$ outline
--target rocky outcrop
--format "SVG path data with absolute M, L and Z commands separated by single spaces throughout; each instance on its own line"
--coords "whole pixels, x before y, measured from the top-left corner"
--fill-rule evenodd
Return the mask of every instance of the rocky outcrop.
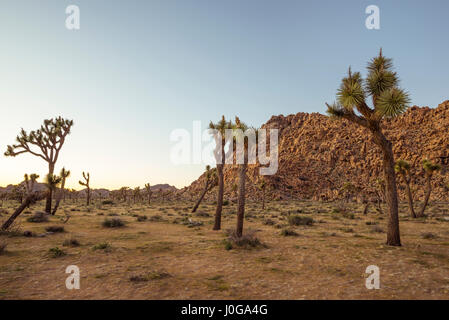
M 360 199 L 372 196 L 377 178 L 382 178 L 381 165 L 381 153 L 377 146 L 373 143 L 369 132 L 365 129 L 347 121 L 335 121 L 324 115 L 317 113 L 298 113 L 294 115 L 282 116 L 274 116 L 262 127 L 279 129 L 279 169 L 275 175 L 265 177 L 271 190 L 270 197 L 288 197 L 331 200 L 343 198 L 342 186 L 347 182 L 351 182 L 356 188 L 354 195 Z M 416 199 L 422 199 L 424 194 L 424 174 L 421 163 L 425 157 L 441 164 L 444 168 L 433 179 L 433 199 L 448 199 L 449 167 L 449 101 L 445 101 L 436 108 L 414 106 L 401 116 L 383 123 L 384 132 L 392 142 L 396 159 L 405 159 L 413 165 L 413 187 Z M 230 165 L 225 167 L 225 186 L 227 197 L 235 197 L 232 186 L 237 182 L 236 166 Z M 248 177 L 254 183 L 248 183 L 248 193 L 250 197 L 258 197 L 260 193 L 255 186 L 258 176 L 258 167 L 254 165 L 248 168 Z M 203 175 L 184 190 L 186 194 L 194 194 L 203 188 Z M 403 185 L 398 183 L 399 193 L 403 196 Z

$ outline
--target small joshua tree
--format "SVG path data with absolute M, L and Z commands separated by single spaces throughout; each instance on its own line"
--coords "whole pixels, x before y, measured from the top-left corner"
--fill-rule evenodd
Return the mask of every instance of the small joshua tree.
M 342 188 L 341 188 L 345 196 L 345 201 L 348 202 L 353 196 L 356 193 L 357 189 L 355 185 L 348 181 L 343 184 Z
M 80 180 L 79 183 L 81 185 L 86 187 L 87 189 L 87 196 L 86 203 L 88 207 L 90 204 L 90 174 L 88 173 L 83 172 L 82 174 L 85 181 L 84 182 Z
M 53 194 L 61 182 L 62 180 L 62 178 L 56 175 L 52 174 L 47 174 L 44 181 L 44 184 L 47 189 L 47 193 L 51 195 Z
M 389 211 L 387 238 L 386 245 L 401 246 L 398 211 L 398 202 L 394 155 L 392 149 L 392 144 L 383 133 L 382 120 L 396 117 L 406 110 L 410 101 L 408 94 L 398 87 L 399 80 L 397 74 L 392 71 L 392 60 L 384 57 L 381 49 L 379 55 L 371 60 L 368 64 L 368 74 L 365 81 L 359 72 L 353 73 L 349 67 L 348 76 L 343 78 L 337 94 L 338 102 L 331 105 L 327 104 L 329 116 L 339 119 L 345 119 L 367 129 L 373 139 L 374 143 L 378 146 L 382 154 L 382 164 L 386 188 L 386 198 Z M 373 102 L 371 108 L 366 100 L 369 96 Z
M 423 217 L 426 208 L 431 194 L 431 180 L 435 172 L 440 170 L 441 169 L 441 165 L 432 163 L 430 160 L 424 158 L 423 163 L 423 167 L 425 172 L 426 178 L 426 186 L 425 197 L 424 202 L 418 214 L 418 217 Z
M 151 198 L 152 194 L 151 187 L 150 183 L 146 183 L 148 184 L 145 184 L 145 189 L 147 194 L 148 200 L 148 205 L 152 204 L 151 203 Z
M 64 168 L 62 168 L 60 174 L 61 180 L 62 178 L 60 187 L 56 200 L 55 205 L 51 213 L 53 216 L 56 213 L 59 207 L 61 201 L 64 195 L 65 191 L 65 184 L 66 180 L 70 175 L 70 171 L 69 171 Z
M 133 199 L 135 204 L 137 202 L 135 201 L 139 201 L 141 196 L 141 192 L 140 187 L 135 187 L 133 191 Z
M 408 201 L 409 206 L 410 214 L 412 218 L 416 218 L 417 216 L 414 209 L 413 198 L 412 192 L 410 187 L 411 177 L 411 167 L 409 163 L 407 161 L 403 160 L 398 160 L 395 165 L 395 170 L 397 174 L 401 177 L 405 184 Z
M 28 153 L 41 158 L 47 162 L 48 166 L 48 173 L 53 175 L 55 166 L 58 159 L 60 151 L 65 141 L 66 137 L 70 132 L 71 128 L 73 125 L 73 120 L 67 120 L 61 117 L 56 117 L 58 118 L 44 120 L 44 122 L 40 129 L 32 131 L 28 134 L 23 128 L 16 138 L 17 144 L 7 146 L 7 150 L 3 155 L 14 157 L 23 153 Z M 52 194 L 48 194 L 45 211 L 50 214 L 52 202 Z
M 267 185 L 265 180 L 262 176 L 260 179 L 259 177 L 258 187 L 259 189 L 262 193 L 262 210 L 265 210 L 265 197 Z
M 126 202 L 127 200 L 127 196 L 129 188 L 130 187 L 121 187 L 119 191 L 119 193 L 121 197 L 123 200 L 123 202 Z
M 34 173 L 29 175 L 27 174 L 24 175 L 25 186 L 27 195 L 30 195 L 34 190 L 34 186 L 36 182 L 39 177 L 39 175 Z
M 206 166 L 205 177 L 206 177 L 204 190 L 203 191 L 195 205 L 192 210 L 192 213 L 196 212 L 196 211 L 203 199 L 207 192 L 213 188 L 217 183 L 217 178 L 216 171 L 215 169 L 211 169 L 209 165 Z
M 209 127 L 210 131 L 214 138 L 216 143 L 216 147 L 214 151 L 214 156 L 216 161 L 216 165 L 218 180 L 217 204 L 215 216 L 215 221 L 214 225 L 213 230 L 221 230 L 221 218 L 223 202 L 224 190 L 224 179 L 223 170 L 225 162 L 225 133 L 226 129 L 232 129 L 232 124 L 230 121 L 226 121 L 224 116 L 222 116 L 222 119 L 216 123 L 210 122 Z

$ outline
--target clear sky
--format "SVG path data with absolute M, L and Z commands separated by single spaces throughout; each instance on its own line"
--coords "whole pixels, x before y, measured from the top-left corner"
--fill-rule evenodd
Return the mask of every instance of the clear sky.
M 363 71 L 367 61 L 382 47 L 385 55 L 393 57 L 404 87 L 411 93 L 413 104 L 432 107 L 449 98 L 449 17 L 449 2 L 445 0 L 416 1 L 410 0 L 339 0 L 314 1 L 286 0 L 140 0 L 123 1 L 107 0 L 1 0 L 0 5 L 0 148 L 3 153 L 22 127 L 28 130 L 38 128 L 43 119 L 60 115 L 74 120 L 75 124 L 58 160 L 57 171 L 64 165 L 73 172 L 68 187 L 77 187 L 83 170 L 90 171 L 92 187 L 142 186 L 146 183 L 168 183 L 181 187 L 189 184 L 204 170 L 202 165 L 172 165 L 169 160 L 170 147 L 169 133 L 176 128 L 191 129 L 193 120 L 200 120 L 205 127 L 210 120 L 218 120 L 222 114 L 232 118 L 236 115 L 249 124 L 260 126 L 273 115 L 303 112 L 325 112 L 324 101 L 332 102 L 340 80 L 350 64 L 356 70 Z M 25 172 L 46 174 L 46 166 L 43 160 L 30 155 L 21 155 L 15 158 L 0 157 L 0 185 L 19 182 Z M 80 7 L 81 30 L 70 31 L 65 28 L 65 9 L 70 3 Z M 380 30 L 368 30 L 365 26 L 365 8 L 372 3 L 380 8 Z

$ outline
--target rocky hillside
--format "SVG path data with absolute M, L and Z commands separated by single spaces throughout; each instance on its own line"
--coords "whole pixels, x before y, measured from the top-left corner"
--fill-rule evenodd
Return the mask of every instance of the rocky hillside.
M 296 115 L 282 116 L 274 116 L 262 127 L 279 129 L 279 169 L 276 175 L 264 177 L 270 187 L 270 197 L 285 198 L 293 197 L 301 199 L 307 198 L 332 200 L 344 197 L 343 185 L 349 181 L 357 188 L 353 196 L 359 199 L 372 197 L 376 188 L 376 178 L 382 178 L 380 150 L 372 141 L 366 129 L 357 126 L 347 121 L 336 121 L 318 113 L 297 113 Z M 413 165 L 413 187 L 416 199 L 423 199 L 424 174 L 421 164 L 423 157 L 442 164 L 443 168 L 433 179 L 433 199 L 448 199 L 449 169 L 449 99 L 433 109 L 426 107 L 421 108 L 416 106 L 409 108 L 406 113 L 395 119 L 385 121 L 383 125 L 385 133 L 392 142 L 396 159 L 405 159 Z M 231 199 L 236 196 L 232 186 L 237 183 L 236 165 L 225 167 L 225 186 L 227 197 Z M 253 185 L 258 178 L 258 166 L 249 166 L 248 177 L 253 183 L 248 183 L 248 194 L 253 197 L 261 195 Z M 185 194 L 196 194 L 203 186 L 204 177 L 202 176 L 187 188 Z M 399 191 L 403 198 L 403 185 L 399 182 Z M 214 196 L 214 192 L 208 196 Z

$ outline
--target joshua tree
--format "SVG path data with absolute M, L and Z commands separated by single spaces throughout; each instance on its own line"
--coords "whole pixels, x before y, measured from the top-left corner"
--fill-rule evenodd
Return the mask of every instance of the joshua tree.
M 352 73 L 350 67 L 347 76 L 343 79 L 337 94 L 338 102 L 331 105 L 327 104 L 329 115 L 336 118 L 345 119 L 365 128 L 370 132 L 374 142 L 381 150 L 383 158 L 383 167 L 386 189 L 386 198 L 389 209 L 389 216 L 387 238 L 387 245 L 397 246 L 401 245 L 400 237 L 398 211 L 398 201 L 396 181 L 394 155 L 392 149 L 392 144 L 384 135 L 381 124 L 383 119 L 396 117 L 405 111 L 410 101 L 408 93 L 398 87 L 398 78 L 396 73 L 392 71 L 392 60 L 383 56 L 381 49 L 379 55 L 371 60 L 368 64 L 368 75 L 364 81 L 360 73 Z M 372 100 L 372 107 L 365 101 L 369 96 Z
M 24 175 L 25 182 L 25 186 L 27 195 L 30 195 L 34 190 L 34 186 L 36 182 L 39 177 L 39 175 L 33 173 L 29 175 L 27 174 Z
M 133 197 L 134 203 L 136 203 L 136 199 L 137 201 L 140 200 L 141 193 L 140 192 L 140 187 L 136 187 L 137 188 L 134 188 L 133 193 Z
M 151 203 L 151 196 L 152 194 L 151 187 L 150 183 L 146 183 L 148 184 L 145 184 L 145 189 L 147 194 L 148 200 L 148 205 L 152 204 Z
M 28 194 L 24 201 L 22 203 L 8 219 L 3 224 L 1 228 L 1 230 L 7 230 L 12 224 L 15 220 L 25 209 L 26 208 L 35 203 L 38 201 L 42 200 L 47 197 L 47 192 L 41 192 L 33 191 L 32 193 Z
M 83 172 L 82 174 L 84 179 L 85 179 L 85 182 L 84 182 L 80 180 L 79 183 L 81 185 L 86 187 L 87 189 L 87 196 L 86 203 L 88 207 L 90 204 L 90 174 L 88 173 Z
M 45 186 L 47 189 L 47 193 L 52 196 L 55 191 L 62 180 L 62 179 L 63 178 L 53 174 L 47 174 L 44 181 Z
M 224 181 L 223 170 L 225 162 L 225 133 L 226 129 L 232 129 L 232 124 L 230 121 L 226 121 L 224 116 L 222 116 L 222 119 L 216 123 L 210 122 L 209 127 L 210 131 L 213 136 L 215 140 L 216 146 L 214 152 L 216 163 L 217 175 L 218 179 L 218 183 L 217 204 L 215 216 L 215 221 L 214 225 L 213 230 L 221 230 L 221 216 L 223 203 L 224 187 Z
M 263 177 L 259 179 L 258 187 L 259 189 L 262 193 L 262 210 L 265 210 L 265 194 L 267 185 L 265 180 Z
M 121 187 L 119 191 L 119 193 L 120 195 L 123 200 L 123 202 L 126 202 L 127 200 L 127 195 L 129 188 L 130 187 Z
M 203 199 L 207 192 L 213 188 L 216 184 L 217 183 L 216 179 L 217 177 L 215 168 L 211 169 L 209 165 L 208 166 L 207 164 L 205 174 L 206 172 L 205 178 L 206 176 L 205 186 L 203 191 L 195 205 L 192 210 L 192 213 L 196 212 L 196 211 Z
M 236 233 L 237 237 L 242 237 L 243 231 L 244 216 L 245 206 L 245 201 L 246 191 L 245 193 L 246 176 L 248 160 L 248 139 L 244 136 L 244 132 L 248 129 L 247 125 L 240 121 L 239 117 L 235 117 L 236 141 L 243 141 L 244 145 L 243 152 L 243 163 L 238 164 L 239 171 L 238 194 L 237 224 L 236 229 Z
M 421 209 L 418 214 L 418 217 L 423 217 L 424 215 L 425 210 L 429 200 L 431 192 L 431 181 L 433 174 L 437 171 L 441 169 L 441 165 L 432 163 L 430 160 L 424 158 L 423 163 L 423 167 L 425 172 L 426 178 L 426 189 L 424 202 Z
M 411 173 L 410 171 L 411 167 L 409 163 L 407 161 L 403 160 L 398 160 L 395 165 L 395 172 L 401 177 L 405 184 L 408 201 L 409 206 L 410 214 L 412 218 L 416 218 L 417 216 L 414 209 L 413 198 L 413 197 L 410 186 L 411 178 Z
M 53 174 L 55 166 L 59 156 L 59 153 L 65 141 L 66 137 L 70 132 L 71 128 L 73 125 L 73 120 L 67 120 L 61 117 L 58 117 L 54 119 L 46 119 L 40 129 L 32 131 L 28 134 L 23 128 L 16 138 L 17 144 L 7 146 L 7 151 L 3 154 L 14 157 L 23 153 L 28 153 L 41 158 L 48 163 L 49 174 Z M 52 195 L 48 193 L 45 212 L 50 213 L 51 209 Z
M 53 215 L 55 215 L 56 212 L 64 195 L 65 191 L 65 188 L 64 190 L 66 180 L 70 175 L 70 171 L 69 171 L 64 168 L 62 168 L 60 174 L 61 180 L 62 178 L 60 187 L 56 200 L 55 205 L 51 213 Z
M 345 201 L 348 202 L 357 190 L 356 186 L 353 186 L 355 185 L 348 181 L 344 183 L 342 187 L 342 190 L 345 195 Z

